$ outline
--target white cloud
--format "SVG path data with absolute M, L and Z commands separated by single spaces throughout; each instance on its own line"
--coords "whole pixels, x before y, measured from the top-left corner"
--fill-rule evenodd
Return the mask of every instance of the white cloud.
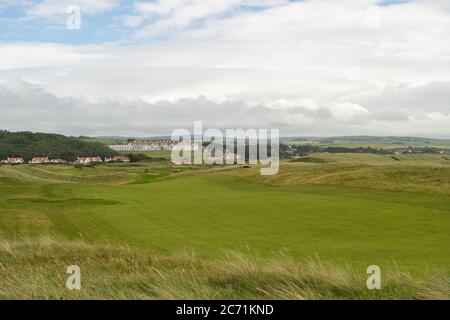
M 368 110 L 357 104 L 353 103 L 342 103 L 332 106 L 330 109 L 331 115 L 337 119 L 344 121 L 350 121 L 367 117 L 370 113 Z
M 228 115 L 216 111 L 239 101 L 243 105 L 252 106 L 257 115 L 266 112 L 264 117 L 238 111 L 240 123 L 247 117 L 250 124 L 281 124 L 289 131 L 327 134 L 327 130 L 344 134 L 445 133 L 444 126 L 450 112 L 450 54 L 450 12 L 443 1 L 421 1 L 380 7 L 380 30 L 367 28 L 367 10 L 376 0 L 340 1 L 321 0 L 300 2 L 227 0 L 223 1 L 171 0 L 151 3 L 138 1 L 136 14 L 120 20 L 141 35 L 168 34 L 158 40 L 131 44 L 68 45 L 31 43 L 0 43 L 0 80 L 21 79 L 40 85 L 56 98 L 66 96 L 97 103 L 104 101 L 141 101 L 143 105 L 162 106 L 159 101 L 164 101 L 174 122 L 192 118 L 184 114 L 187 105 L 195 111 L 194 102 L 211 108 L 211 114 L 206 109 L 199 109 L 209 120 L 225 121 Z M 106 1 L 102 7 L 92 1 L 91 13 L 112 6 L 115 1 Z M 242 10 L 242 5 L 262 5 L 264 10 Z M 106 119 L 87 113 L 108 128 L 112 128 Z M 138 119 L 137 110 L 146 116 L 144 107 L 133 111 L 133 116 Z M 163 112 L 151 115 L 167 119 Z M 122 104 L 120 108 L 131 108 L 135 105 Z M 206 100 L 199 100 L 197 96 L 204 96 Z M 134 121 L 125 126 L 130 129 Z
M 90 52 L 85 48 L 66 45 L 58 45 L 42 43 L 31 44 L 27 43 L 10 44 L 0 43 L 0 72 L 6 70 L 31 70 L 36 68 L 57 67 L 61 67 L 69 65 L 75 65 L 88 59 L 100 59 L 105 56 L 106 52 L 103 54 L 95 53 L 90 50 Z
M 140 26 L 143 21 L 143 17 L 139 16 L 129 15 L 125 15 L 123 18 L 123 25 L 126 27 L 131 28 L 135 28 L 139 26 Z
M 219 17 L 231 10 L 237 9 L 241 7 L 251 7 L 268 8 L 288 4 L 287 0 L 223 0 L 219 1 L 215 0 L 159 0 L 150 2 L 138 1 L 135 4 L 137 12 L 145 17 L 150 17 L 152 21 L 136 33 L 139 37 L 154 36 L 165 32 L 174 31 L 190 27 L 194 21 L 201 19 L 214 18 L 217 14 Z
M 2 0 L 0 3 L 0 10 L 4 10 L 11 7 L 26 7 L 31 5 L 34 3 L 30 0 Z
M 282 99 L 278 99 L 274 101 L 268 102 L 267 105 L 268 106 L 274 109 L 286 109 L 298 106 L 301 106 L 309 110 L 314 111 L 319 109 L 319 107 L 315 101 L 311 99 L 305 98 L 300 98 L 298 99 L 292 100 Z
M 94 0 L 96 1 L 88 0 L 45 0 L 30 6 L 25 10 L 28 16 L 41 17 L 50 17 L 54 16 L 67 15 L 66 11 L 69 6 L 73 5 L 77 5 L 80 7 L 82 14 L 95 14 L 107 11 L 112 9 L 118 6 L 120 0 Z

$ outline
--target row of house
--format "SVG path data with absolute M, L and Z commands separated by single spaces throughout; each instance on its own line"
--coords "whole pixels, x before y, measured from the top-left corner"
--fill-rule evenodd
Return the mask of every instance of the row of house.
M 25 163 L 25 160 L 21 157 L 9 157 L 5 160 L 1 160 L 0 163 L 9 164 L 21 164 Z
M 96 157 L 77 157 L 77 159 L 75 162 L 75 163 L 80 164 L 99 163 L 104 161 L 99 157 L 98 156 Z M 130 162 L 130 161 L 129 157 L 125 156 L 116 156 L 112 157 L 108 157 L 104 159 L 105 164 L 106 163 L 113 162 Z
M 174 147 L 179 146 L 184 150 L 187 151 L 199 150 L 200 144 L 195 142 L 180 142 L 172 140 L 128 140 L 128 144 L 124 145 L 109 145 L 109 148 L 116 151 L 159 151 L 164 150 L 169 151 L 173 149 Z
M 179 143 L 178 141 L 170 140 L 129 140 L 127 145 L 136 146 L 144 146 L 148 147 L 153 148 L 156 150 L 172 150 L 173 147 Z
M 67 164 L 71 162 L 60 159 L 49 159 L 49 157 L 34 157 L 27 163 L 34 164 Z M 96 157 L 77 157 L 77 160 L 73 163 L 80 164 L 86 164 L 100 162 L 104 161 L 98 156 Z M 0 163 L 9 164 L 23 164 L 27 162 L 21 157 L 9 157 L 5 160 L 0 161 Z M 114 157 L 105 158 L 104 162 L 128 162 L 131 160 L 125 156 L 116 156 Z
M 410 148 L 406 149 L 404 148 L 400 148 L 402 149 L 394 150 L 393 153 L 395 155 L 400 155 L 406 153 L 413 153 L 413 152 Z
M 393 153 L 395 155 L 418 153 L 429 153 L 430 151 L 427 152 L 424 148 L 420 147 L 416 147 L 416 148 L 411 147 L 407 149 L 406 148 L 402 148 L 397 150 L 394 150 Z M 444 154 L 450 153 L 450 150 L 441 150 L 437 151 L 437 150 L 431 153 L 435 153 Z
M 60 159 L 50 159 L 47 157 L 35 157 L 31 159 L 33 160 L 28 161 L 28 163 L 33 164 L 47 164 L 45 163 L 54 164 L 63 164 L 68 163 L 67 161 Z M 0 163 L 9 164 L 23 164 L 27 162 L 21 157 L 9 157 L 5 160 L 0 161 Z

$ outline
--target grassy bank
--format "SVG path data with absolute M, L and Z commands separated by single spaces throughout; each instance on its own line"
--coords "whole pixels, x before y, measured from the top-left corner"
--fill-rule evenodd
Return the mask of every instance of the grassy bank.
M 323 261 L 316 257 L 299 262 L 282 253 L 263 258 L 248 252 L 225 252 L 222 258 L 214 260 L 203 260 L 191 251 L 183 250 L 174 253 L 162 255 L 146 250 L 114 245 L 95 245 L 80 241 L 58 241 L 46 238 L 0 241 L 0 299 L 244 299 L 450 299 L 449 276 L 436 270 L 429 273 L 427 277 L 417 278 L 398 268 L 382 274 L 382 290 L 369 290 L 366 286 L 367 275 L 364 269 L 356 269 L 349 264 L 338 265 Z M 67 277 L 66 268 L 70 265 L 79 265 L 81 272 L 81 290 L 68 290 L 65 286 Z

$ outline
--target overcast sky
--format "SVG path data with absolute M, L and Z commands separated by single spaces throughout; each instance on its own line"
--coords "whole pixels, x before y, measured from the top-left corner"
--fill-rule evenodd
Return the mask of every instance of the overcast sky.
M 450 0 L 377 1 L 373 0 L 312 0 L 298 1 L 276 0 L 171 0 L 140 1 L 110 0 L 0 0 L 0 129 L 54 132 L 75 135 L 109 135 L 142 136 L 169 134 L 176 128 L 191 128 L 194 120 L 203 120 L 206 127 L 233 128 L 279 128 L 282 135 L 320 136 L 341 135 L 409 135 L 439 137 L 450 137 Z M 81 30 L 69 30 L 66 25 L 68 17 L 67 7 L 72 4 L 80 5 L 81 13 Z

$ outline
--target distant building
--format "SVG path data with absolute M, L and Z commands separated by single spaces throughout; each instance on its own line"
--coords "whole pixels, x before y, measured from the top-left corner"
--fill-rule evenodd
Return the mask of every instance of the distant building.
M 49 158 L 47 157 L 35 157 L 28 163 L 34 164 L 38 164 L 49 163 Z
M 125 156 L 114 156 L 116 157 L 105 158 L 105 162 L 130 162 L 130 161 L 129 157 Z
M 200 148 L 200 143 L 198 142 L 191 142 L 193 143 L 187 142 L 180 142 L 176 144 L 177 148 L 179 146 L 181 150 L 188 151 L 198 151 Z
M 178 143 L 177 141 L 171 140 L 129 140 L 127 144 L 136 147 L 144 147 L 144 150 L 149 150 L 147 151 L 156 150 L 172 150 L 173 146 L 177 145 Z
M 140 149 L 133 147 L 135 146 L 127 145 L 109 145 L 109 148 L 116 151 L 143 151 L 143 148 L 138 148 Z
M 102 160 L 101 158 L 97 156 L 98 157 L 77 157 L 77 161 L 76 159 L 75 163 L 80 164 L 84 164 L 95 163 L 102 162 Z
M 68 162 L 62 159 L 52 159 L 48 162 L 54 164 L 64 164 Z
M 181 145 L 182 150 L 188 151 L 197 150 L 199 149 L 199 144 L 195 142 L 194 143 L 188 142 L 180 142 L 172 140 L 129 140 L 127 145 L 109 145 L 109 148 L 116 151 L 157 151 L 164 150 L 168 151 L 172 150 L 176 146 Z
M 4 163 L 11 164 L 21 164 L 25 163 L 24 159 L 21 157 L 8 157 L 6 161 L 4 161 Z

